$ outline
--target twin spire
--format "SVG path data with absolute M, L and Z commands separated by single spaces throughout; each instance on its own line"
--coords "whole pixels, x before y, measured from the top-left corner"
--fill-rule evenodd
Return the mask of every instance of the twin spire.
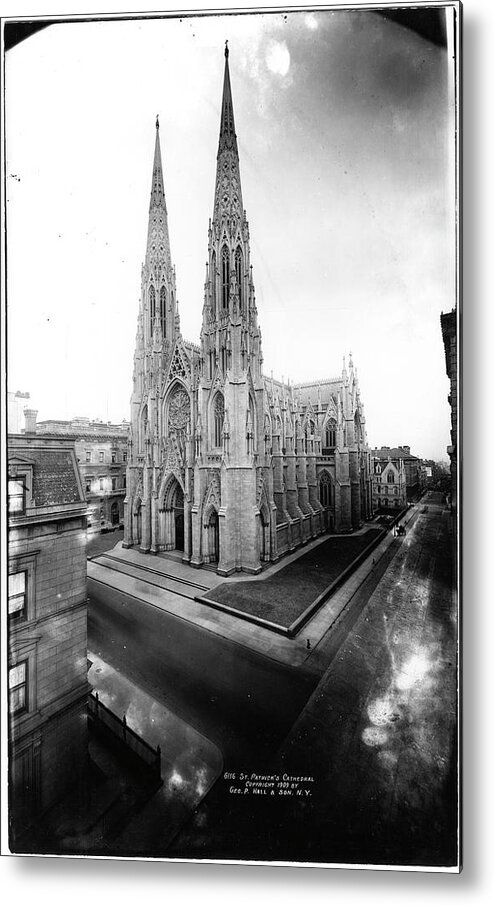
M 235 129 L 232 97 L 228 61 L 229 54 L 228 41 L 225 41 L 225 67 L 223 93 L 221 111 L 218 155 L 225 149 L 233 150 L 238 155 L 237 143 Z M 166 214 L 166 205 L 159 134 L 159 115 L 156 115 L 156 133 L 150 205 L 150 209 L 162 205 Z
M 159 118 L 157 115 L 156 120 L 156 133 L 155 148 L 153 166 L 153 172 L 151 192 L 150 207 L 163 205 L 166 212 L 166 204 L 164 192 L 164 185 L 159 135 Z
M 224 148 L 231 149 L 238 153 L 234 121 L 233 105 L 228 62 L 229 53 L 228 46 L 228 42 L 225 42 L 225 63 L 224 82 L 221 112 L 219 141 L 218 156 Z

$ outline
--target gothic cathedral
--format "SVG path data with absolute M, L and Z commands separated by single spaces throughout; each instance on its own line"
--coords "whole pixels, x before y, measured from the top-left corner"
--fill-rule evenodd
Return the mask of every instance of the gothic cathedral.
M 135 546 L 144 553 L 179 550 L 183 561 L 195 567 L 211 564 L 225 576 L 240 570 L 252 573 L 326 531 L 346 532 L 358 528 L 371 513 L 370 453 L 366 441 L 364 412 L 351 356 L 340 376 L 313 383 L 286 385 L 263 375 L 263 361 L 249 244 L 249 229 L 243 204 L 228 59 L 226 46 L 224 79 L 213 215 L 208 234 L 208 253 L 200 346 L 185 341 L 181 335 L 176 296 L 175 270 L 171 260 L 159 136 L 157 120 L 147 243 L 138 320 L 131 401 L 124 546 Z

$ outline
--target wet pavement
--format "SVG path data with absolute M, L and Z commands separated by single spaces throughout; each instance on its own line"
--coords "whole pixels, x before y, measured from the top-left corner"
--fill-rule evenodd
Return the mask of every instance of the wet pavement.
M 160 746 L 162 785 L 139 811 L 120 833 L 116 833 L 110 847 L 115 854 L 150 855 L 155 852 L 162 853 L 185 821 L 207 793 L 222 771 L 222 756 L 217 747 L 172 711 L 158 702 L 139 687 L 92 653 L 88 652 L 91 667 L 88 672 L 88 679 L 94 691 L 98 692 L 99 700 L 121 718 L 125 714 L 127 725 L 153 747 Z
M 333 651 L 332 661 L 266 773 L 311 776 L 310 796 L 257 798 L 231 796 L 227 783 L 220 781 L 171 849 L 170 855 L 205 857 L 337 863 L 413 865 L 452 867 L 457 863 L 457 614 L 454 578 L 451 517 L 438 496 L 431 496 L 418 508 L 405 537 L 388 545 L 388 558 L 354 624 Z M 323 643 L 330 644 L 330 632 Z

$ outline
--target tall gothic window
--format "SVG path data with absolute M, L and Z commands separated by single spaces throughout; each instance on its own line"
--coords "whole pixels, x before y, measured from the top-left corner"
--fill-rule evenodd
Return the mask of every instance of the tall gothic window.
M 152 333 L 155 316 L 156 310 L 156 301 L 155 290 L 152 284 L 149 290 L 149 300 L 150 322 L 150 334 Z
M 160 289 L 160 319 L 161 329 L 163 336 L 165 336 L 166 328 L 166 289 L 163 284 Z
M 222 306 L 223 310 L 228 309 L 229 305 L 230 283 L 230 269 L 229 252 L 227 247 L 223 245 L 222 254 Z
M 146 435 L 148 420 L 148 409 L 146 404 L 141 413 L 140 425 L 139 440 L 139 450 L 140 454 L 143 454 L 145 450 L 145 445 Z
M 394 483 L 394 473 L 391 471 L 389 471 L 387 477 L 387 483 L 391 483 L 390 484 Z
M 239 306 L 242 307 L 242 299 L 243 277 L 242 252 L 240 246 L 238 246 L 235 252 L 235 272 L 238 289 Z
M 322 506 L 326 508 L 331 506 L 332 502 L 331 485 L 330 479 L 327 473 L 325 471 L 321 476 L 319 484 L 319 498 Z
M 216 284 L 217 280 L 216 265 L 216 255 L 214 251 L 213 251 L 211 259 L 211 269 L 210 276 L 211 280 L 212 298 L 212 305 L 215 316 L 216 316 Z
M 335 448 L 336 444 L 336 423 L 334 419 L 330 419 L 326 426 L 324 438 L 324 446 L 325 450 L 331 450 Z
M 214 447 L 221 447 L 223 438 L 224 410 L 224 399 L 221 393 L 218 392 L 214 400 L 213 409 L 213 431 Z

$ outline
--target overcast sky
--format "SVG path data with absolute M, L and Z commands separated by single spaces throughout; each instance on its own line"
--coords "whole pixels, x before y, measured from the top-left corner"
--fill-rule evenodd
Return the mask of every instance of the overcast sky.
M 447 51 L 370 11 L 351 11 L 72 23 L 49 26 L 6 53 L 8 299 L 8 390 L 28 391 L 41 419 L 85 416 L 115 421 L 128 420 L 141 266 L 145 253 L 156 119 L 158 112 L 172 256 L 184 339 L 199 342 L 209 220 L 212 210 L 226 37 L 230 48 L 230 69 L 244 202 L 250 226 L 251 252 L 266 372 L 295 382 L 337 376 L 350 350 L 358 371 L 370 445 L 409 444 L 415 454 L 445 460 L 451 419 L 439 314 L 455 306 L 454 165 L 454 110 Z

